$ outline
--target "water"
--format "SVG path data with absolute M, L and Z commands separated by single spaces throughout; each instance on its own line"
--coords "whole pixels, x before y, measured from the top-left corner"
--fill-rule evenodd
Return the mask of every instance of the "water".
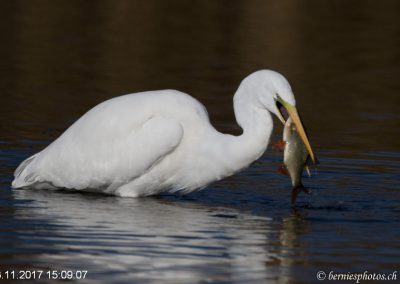
M 4 277 L 4 270 L 88 270 L 85 283 L 304 283 L 319 282 L 316 277 L 317 271 L 391 273 L 398 269 L 400 254 L 399 236 L 400 202 L 399 102 L 400 36 L 399 1 L 312 1 L 305 3 L 277 1 L 148 1 L 141 3 L 130 1 L 7 1 L 0 4 L 1 55 L 0 80 L 1 99 L 0 150 L 0 265 Z M 185 196 L 169 195 L 151 198 L 127 199 L 100 195 L 50 191 L 10 190 L 12 172 L 20 161 L 43 148 L 89 108 L 106 99 L 120 94 L 153 89 L 175 88 L 192 94 L 206 105 L 214 125 L 220 130 L 236 134 L 240 132 L 234 121 L 231 100 L 240 80 L 250 73 L 261 68 L 277 69 L 290 80 L 304 121 L 321 164 L 312 177 L 303 181 L 313 192 L 312 196 L 300 195 L 295 209 L 290 206 L 290 184 L 288 178 L 276 172 L 282 158 L 281 154 L 268 149 L 264 156 L 244 172 L 212 185 L 203 191 Z M 274 131 L 274 140 L 278 139 L 282 129 L 278 125 Z

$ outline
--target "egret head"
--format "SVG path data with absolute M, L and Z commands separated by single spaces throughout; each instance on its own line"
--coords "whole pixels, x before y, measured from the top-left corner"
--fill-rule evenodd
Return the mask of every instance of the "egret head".
M 301 138 L 307 149 L 313 162 L 315 162 L 315 158 L 307 136 L 296 107 L 296 102 L 292 91 L 290 85 L 284 76 L 272 70 L 260 70 L 248 76 L 245 80 L 248 78 L 248 83 L 250 86 L 261 106 L 277 116 L 282 123 L 285 123 L 289 116 L 291 117 Z

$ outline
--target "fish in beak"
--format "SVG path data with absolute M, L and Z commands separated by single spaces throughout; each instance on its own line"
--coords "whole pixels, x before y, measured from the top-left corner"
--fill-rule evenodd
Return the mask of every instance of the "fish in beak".
M 292 121 L 295 126 L 298 133 L 301 139 L 305 146 L 313 164 L 317 164 L 317 162 L 305 130 L 297 110 L 296 107 L 286 102 L 279 97 L 277 99 L 277 108 L 278 106 L 280 116 L 277 117 L 282 121 L 284 125 L 287 120 L 290 117 Z
M 307 193 L 311 192 L 303 186 L 302 181 L 302 174 L 305 167 L 310 176 L 307 164 L 310 156 L 303 142 L 291 117 L 289 117 L 286 122 L 284 127 L 283 136 L 283 140 L 285 144 L 284 149 L 283 166 L 278 170 L 281 172 L 286 174 L 290 176 L 293 188 L 292 189 L 292 204 L 294 205 L 296 201 L 298 194 L 303 191 Z

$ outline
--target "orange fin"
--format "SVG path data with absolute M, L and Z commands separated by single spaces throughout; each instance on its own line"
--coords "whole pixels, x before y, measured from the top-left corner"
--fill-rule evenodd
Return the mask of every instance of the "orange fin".
M 283 140 L 278 140 L 278 141 L 272 144 L 272 149 L 274 150 L 283 152 L 285 148 L 286 144 L 287 143 Z
M 290 175 L 285 165 L 281 165 L 278 169 L 278 171 L 277 169 L 278 173 L 280 173 L 288 176 Z

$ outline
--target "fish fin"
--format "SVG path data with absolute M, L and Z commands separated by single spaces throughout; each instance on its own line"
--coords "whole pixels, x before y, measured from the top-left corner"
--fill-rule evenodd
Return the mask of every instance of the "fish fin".
M 287 143 L 283 140 L 278 140 L 278 141 L 272 144 L 272 149 L 278 151 L 283 152 L 285 148 L 286 144 Z
M 308 165 L 306 165 L 305 168 L 307 173 L 309 177 L 311 176 L 310 169 Z
M 297 197 L 300 192 L 304 192 L 308 194 L 311 194 L 311 190 L 310 190 L 306 188 L 301 184 L 293 188 L 291 194 L 291 203 L 293 206 L 296 202 Z
M 290 175 L 285 165 L 281 165 L 278 169 L 278 171 L 277 169 L 278 173 L 280 173 L 288 176 Z

